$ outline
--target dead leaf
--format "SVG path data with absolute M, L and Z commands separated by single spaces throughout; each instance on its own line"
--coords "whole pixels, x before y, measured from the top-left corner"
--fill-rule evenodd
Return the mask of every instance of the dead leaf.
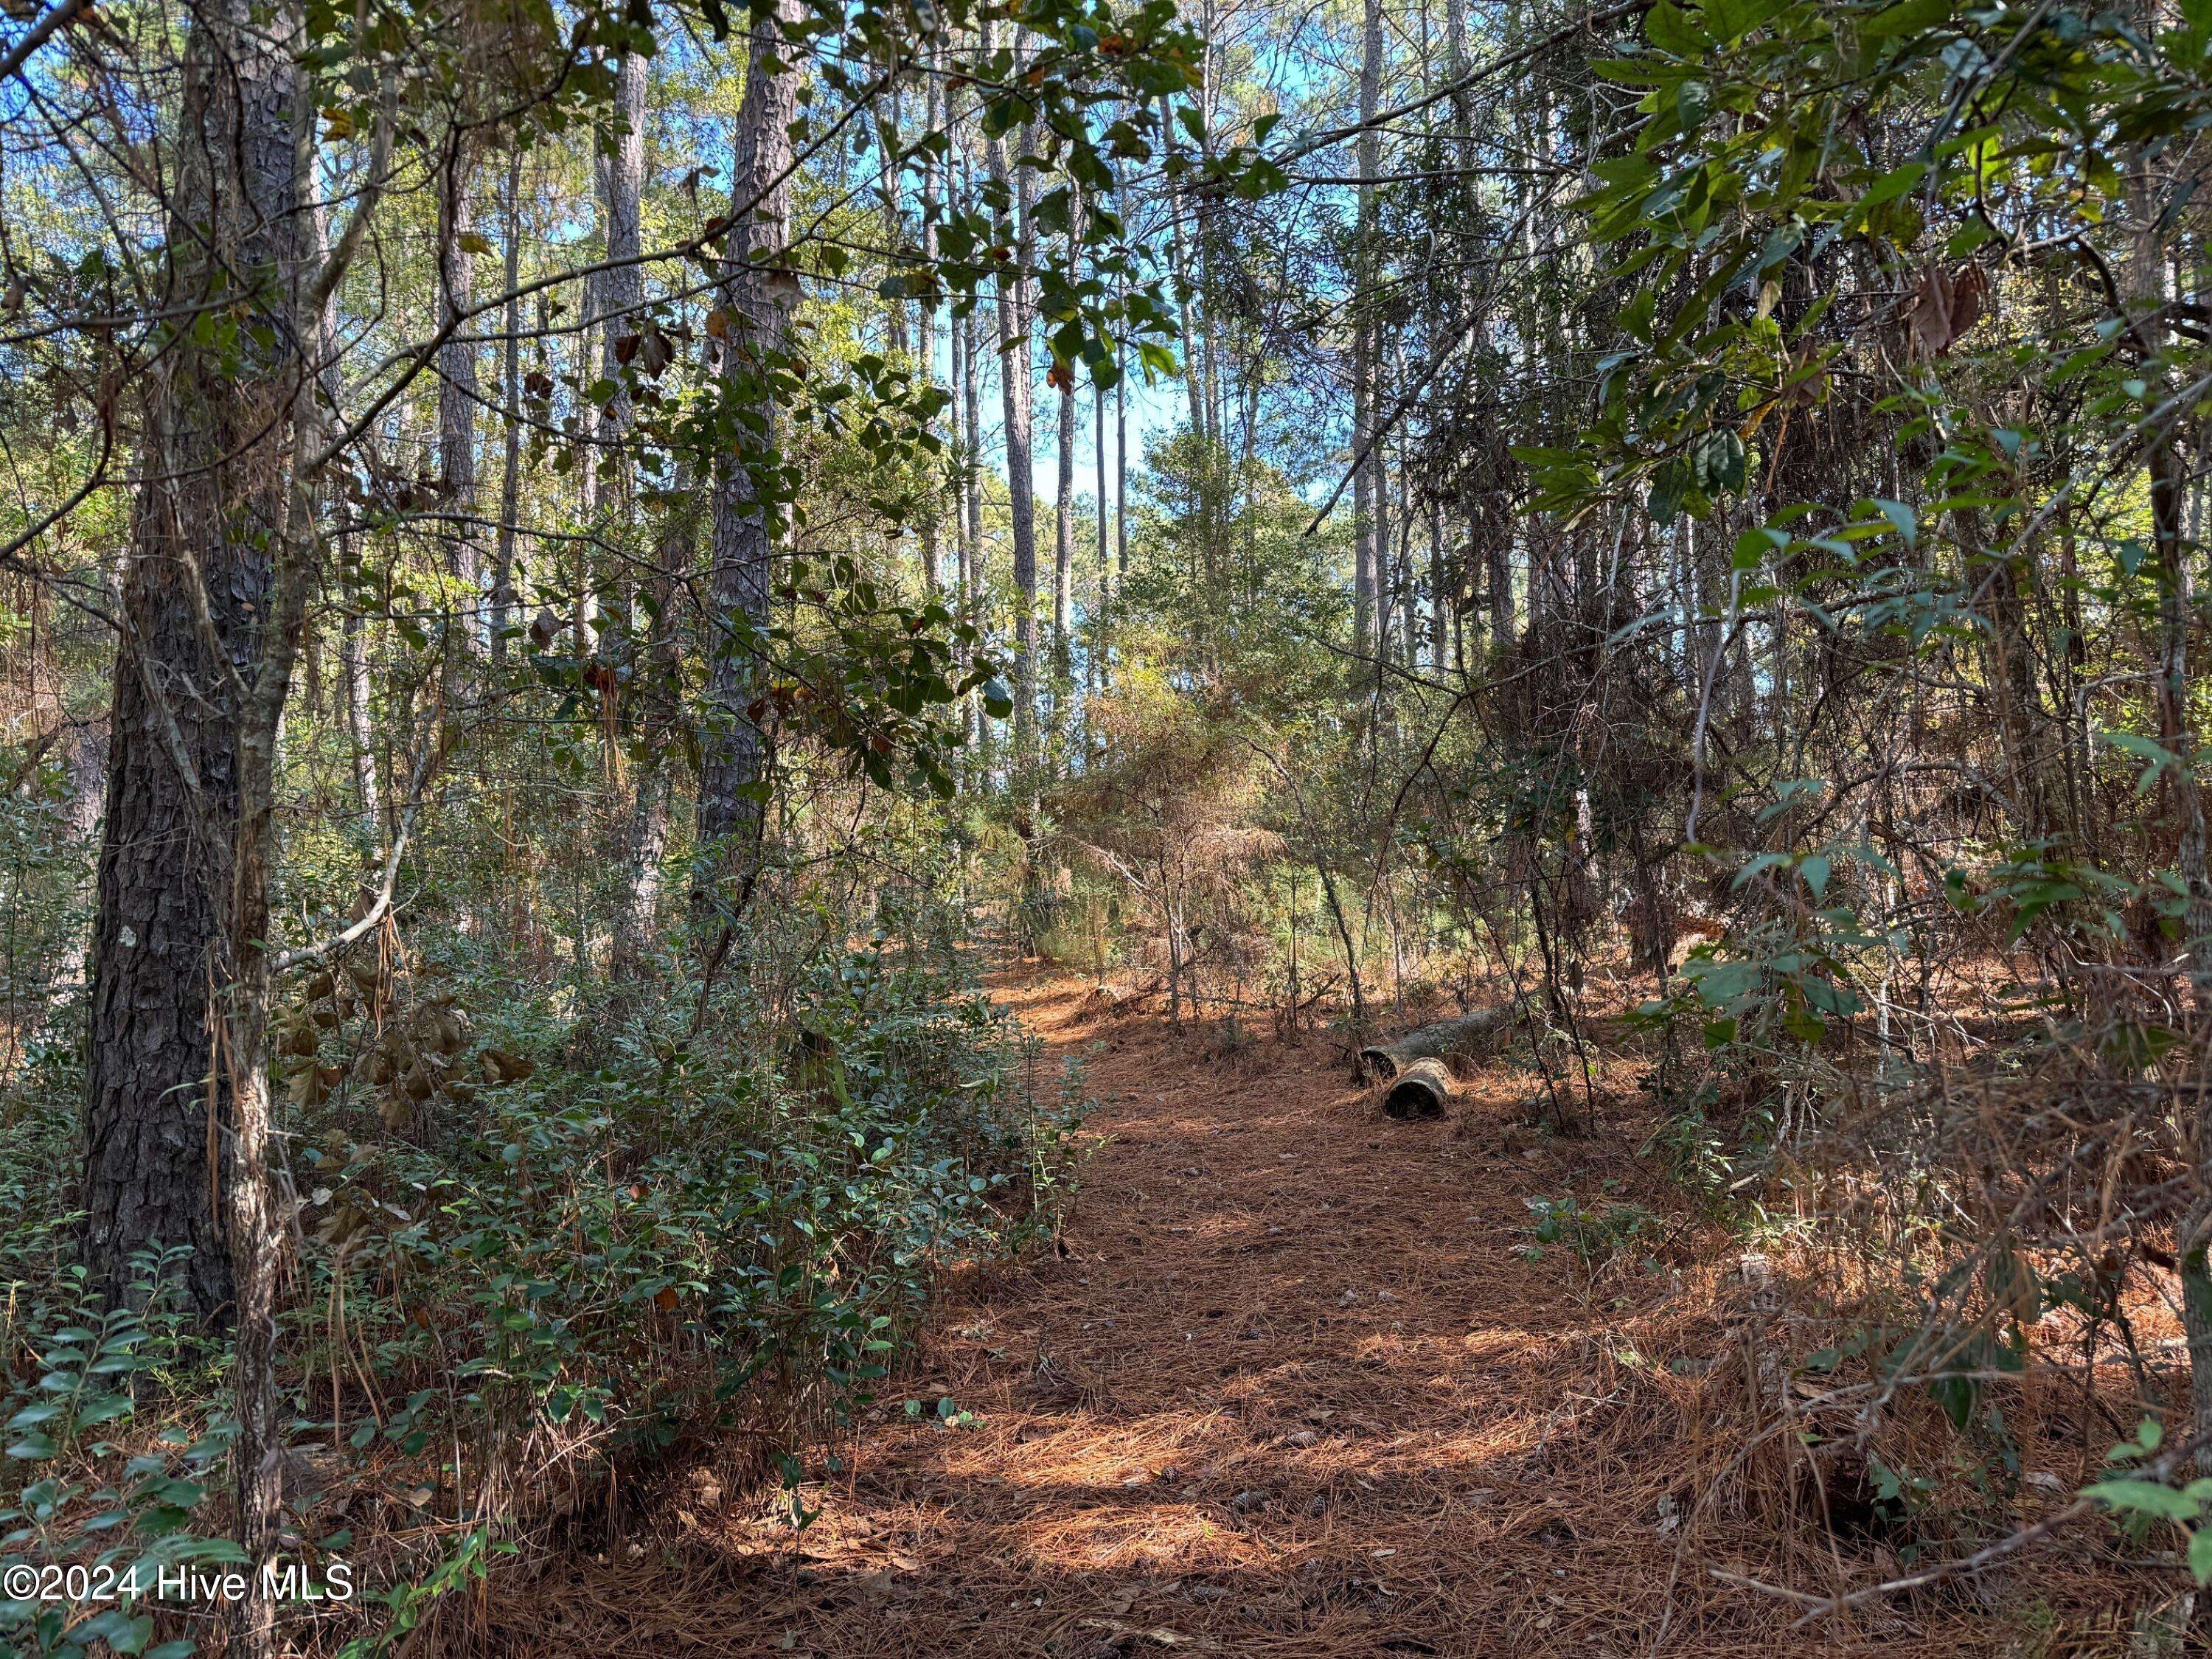
M 1908 344 L 1912 356 L 1929 360 L 1948 355 L 1982 315 L 1990 290 L 1988 278 L 1978 265 L 1969 261 L 1954 276 L 1932 262 L 1923 269 L 1903 309 L 1909 332 Z

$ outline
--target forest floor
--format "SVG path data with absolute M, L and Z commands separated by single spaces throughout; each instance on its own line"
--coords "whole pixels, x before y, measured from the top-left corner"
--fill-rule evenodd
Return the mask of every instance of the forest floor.
M 884 1659 L 977 1655 L 1617 1655 L 1652 1650 L 1691 1655 L 2111 1650 L 2045 1643 L 2079 1611 L 1983 1586 L 1793 1635 L 1787 1604 L 1714 1580 L 1713 1565 L 1816 1583 L 1846 1565 L 1824 1530 L 1794 1559 L 1739 1473 L 1737 1521 L 1690 1509 L 1731 1455 L 1699 1397 L 1732 1352 L 1727 1269 L 1668 1268 L 1640 1250 L 1598 1274 L 1563 1249 L 1528 1259 L 1531 1197 L 1658 1197 L 1639 1170 L 1635 1130 L 1564 1138 L 1530 1123 L 1530 1076 L 1502 1065 L 1477 1081 L 1447 1121 L 1388 1121 L 1328 1038 L 1262 1039 L 1224 1057 L 1212 1031 L 1175 1030 L 1158 1012 L 1115 1010 L 1076 975 L 1004 976 L 998 993 L 1058 1056 L 1081 1061 L 1098 1138 L 1060 1247 L 949 1296 L 921 1354 L 805 1499 L 818 1517 L 796 1534 L 763 1502 L 706 1485 L 645 1542 L 554 1570 L 528 1593 L 487 1610 L 491 1648 L 543 1654 L 793 1653 Z M 975 1421 L 950 1428 L 930 1420 L 945 1395 Z M 1857 1554 L 1851 1580 L 1896 1564 Z

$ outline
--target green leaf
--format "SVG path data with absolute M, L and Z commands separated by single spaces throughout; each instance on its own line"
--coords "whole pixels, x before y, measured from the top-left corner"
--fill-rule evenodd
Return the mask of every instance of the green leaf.
M 1723 490 L 1740 493 L 1745 483 L 1745 451 L 1743 442 L 1732 429 L 1716 429 L 1704 434 L 1692 451 L 1691 464 L 1695 481 L 1708 492 L 1717 494 Z
M 119 1607 L 109 1607 L 73 1629 L 70 1636 L 87 1645 L 93 1640 L 104 1640 L 113 1652 L 119 1655 L 141 1655 L 152 1632 L 152 1619 L 147 1615 L 134 1615 Z
M 1679 458 L 1670 458 L 1653 471 L 1648 489 L 1647 509 L 1654 522 L 1662 526 L 1671 524 L 1681 513 L 1685 498 L 1695 486 L 1690 467 Z
M 1883 175 L 1856 203 L 1850 217 L 1854 221 L 1863 219 L 1869 210 L 1909 193 L 1927 173 L 1927 163 L 1915 161 L 1905 164 Z
M 2128 1479 L 2098 1481 L 2082 1488 L 2082 1495 L 2095 1498 L 2119 1512 L 2147 1514 L 2177 1522 L 2191 1522 L 2202 1513 L 2202 1506 L 2179 1490 L 2152 1481 Z
M 1964 1430 L 1971 1419 L 1978 1397 L 1979 1385 L 1973 1378 L 1963 1376 L 1944 1376 L 1929 1383 L 1930 1391 L 1955 1428 Z
M 1908 544 L 1917 543 L 1917 519 L 1913 509 L 1903 501 L 1875 497 L 1872 502 L 1875 509 L 1893 525 Z
M 1699 56 L 1707 45 L 1701 33 L 1693 26 L 1686 12 L 1669 0 L 1658 0 L 1645 18 L 1645 38 L 1653 48 L 1674 57 L 1686 58 Z
M 2201 1528 L 2191 1533 L 2187 1551 L 2187 1559 L 2190 1569 L 2199 1583 L 2212 1583 L 2212 1528 Z
M 1861 21 L 1857 27 L 1861 40 L 1872 42 L 1903 36 L 1918 36 L 1948 21 L 1953 10 L 1952 0 L 1905 0 Z

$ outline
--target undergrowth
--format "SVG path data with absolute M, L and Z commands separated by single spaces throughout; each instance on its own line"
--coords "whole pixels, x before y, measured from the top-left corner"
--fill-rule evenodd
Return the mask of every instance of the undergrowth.
M 1073 1176 L 1080 1081 L 1043 1074 L 1038 1054 L 942 947 L 817 945 L 713 993 L 678 976 L 640 1006 L 599 1008 L 477 968 L 460 938 L 416 953 L 391 933 L 303 987 L 283 1046 L 296 1224 L 281 1344 L 295 1432 L 284 1555 L 325 1598 L 300 1626 L 321 1650 L 380 1652 L 526 1536 L 594 1522 L 592 1493 L 649 1476 L 679 1446 L 749 1447 L 754 1474 L 798 1486 L 809 1449 L 844 1426 L 890 1376 L 948 1267 L 1009 1257 L 1055 1229 Z M 127 1304 L 103 1307 L 72 1263 L 66 1066 L 31 1073 L 0 1125 L 0 1164 L 14 1222 L 0 1229 L 9 1453 L 0 1472 L 0 1566 L 47 1569 L 51 1595 L 0 1598 L 0 1654 L 188 1653 L 210 1636 L 207 1607 L 155 1593 L 161 1568 L 229 1563 L 226 1352 L 195 1340 L 171 1291 L 178 1252 L 148 1261 Z

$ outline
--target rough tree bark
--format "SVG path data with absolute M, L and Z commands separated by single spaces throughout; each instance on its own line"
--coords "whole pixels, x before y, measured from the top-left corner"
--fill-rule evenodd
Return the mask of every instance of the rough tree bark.
M 1353 319 L 1353 431 L 1355 517 L 1355 653 L 1379 659 L 1387 600 L 1382 581 L 1388 532 L 1382 523 L 1376 434 L 1376 330 L 1362 305 Z M 1362 181 L 1372 180 L 1380 172 L 1380 137 L 1373 125 L 1378 113 L 1383 51 L 1381 0 L 1364 0 L 1362 60 L 1358 87 L 1359 115 L 1363 126 L 1356 144 L 1356 167 Z M 1358 185 L 1355 262 L 1360 293 L 1370 292 L 1376 228 L 1376 185 L 1365 181 Z
M 783 27 L 799 22 L 799 0 L 780 0 L 750 30 L 747 82 L 732 142 L 732 208 L 718 294 L 724 331 L 720 369 L 724 394 L 736 433 L 744 433 L 745 455 L 726 447 L 716 457 L 709 578 L 708 676 L 702 722 L 696 828 L 701 853 L 693 892 L 694 909 L 722 921 L 724 933 L 735 921 L 757 860 L 761 815 L 755 793 L 763 763 L 763 733 L 747 711 L 759 634 L 769 623 L 771 563 L 784 510 L 763 486 L 775 466 L 776 410 L 769 375 L 771 363 L 782 355 L 799 280 L 784 262 L 788 242 L 792 123 L 795 120 L 799 77 L 785 59 L 789 50 Z
M 2156 705 L 2160 744 L 2174 759 L 2166 787 L 2179 823 L 2176 866 L 2185 890 L 2182 961 L 2197 1021 L 2212 1018 L 2212 874 L 2208 874 L 2208 817 L 2198 778 L 2199 742 L 2191 709 L 2188 647 L 2194 615 L 2190 564 L 2198 552 L 2187 533 L 2185 507 L 2192 465 L 2171 421 L 2155 426 L 2146 459 L 2160 605 L 2159 660 Z M 2191 1364 L 2193 1431 L 2198 1472 L 2212 1475 L 2212 1109 L 2200 1095 L 2193 1104 L 2192 1149 L 2199 1189 L 2179 1231 L 2183 1321 Z M 2152 155 L 2139 149 L 2132 158 L 2130 202 L 2136 234 L 2129 270 L 2129 331 L 2152 386 L 2149 406 L 2159 407 L 2174 394 L 2160 355 L 2167 341 L 2161 314 L 2167 298 L 2167 268 L 2155 195 L 2158 180 Z
M 960 617 L 972 628 L 979 628 L 981 618 L 981 474 L 980 470 L 981 398 L 978 324 L 973 303 L 950 318 L 954 347 L 955 425 L 960 459 L 958 577 Z M 949 86 L 946 99 L 946 130 L 952 137 L 954 168 L 948 181 L 955 216 L 963 216 L 974 204 L 973 164 L 962 141 L 957 97 Z M 963 729 L 988 775 L 989 727 L 979 691 L 971 691 L 963 702 Z M 963 650 L 963 670 L 972 667 L 972 653 Z
M 343 705 L 357 805 L 366 832 L 373 839 L 379 832 L 380 823 L 369 672 L 364 620 L 358 610 L 349 605 L 342 616 L 339 654 L 342 671 Z
M 925 155 L 922 166 L 921 229 L 921 253 L 925 270 L 933 270 L 937 258 L 939 160 L 933 152 Z M 933 288 L 921 299 L 916 315 L 916 361 L 926 391 L 936 389 L 938 300 Z M 919 533 L 925 592 L 933 599 L 941 592 L 939 497 L 933 491 L 923 512 Z M 930 133 L 940 131 L 944 117 L 942 79 L 933 72 L 926 77 L 925 125 Z M 934 432 L 934 416 L 927 422 L 927 429 Z
M 1066 368 L 1060 387 L 1057 433 L 1054 569 L 1053 596 L 1053 665 L 1055 727 L 1064 739 L 1067 728 L 1067 701 L 1072 674 L 1071 606 L 1075 523 L 1073 495 L 1076 465 L 1076 397 L 1073 363 Z M 1071 188 L 1066 272 L 1072 286 L 1075 276 L 1080 242 L 1081 204 L 1079 190 Z
M 1015 632 L 1014 769 L 1020 780 L 1033 781 L 1036 738 L 1036 612 L 1037 581 L 1031 422 L 1031 379 L 1025 274 L 1034 234 L 1030 211 L 1031 173 L 1018 164 L 1010 170 L 1004 140 L 995 136 L 986 140 L 986 164 L 992 179 L 1001 193 L 996 240 L 1014 249 L 1014 256 L 1000 276 L 997 314 L 1016 605 Z M 991 43 L 987 21 L 985 45 L 988 52 Z
M 651 58 L 635 51 L 625 53 L 617 72 L 608 137 L 611 153 L 604 158 L 605 255 L 609 267 L 599 274 L 599 295 L 603 319 L 601 375 L 619 389 L 601 410 L 598 434 L 615 464 L 607 471 L 614 501 L 626 510 L 632 499 L 632 481 L 628 464 L 617 454 L 635 419 L 632 401 L 622 380 L 621 339 L 639 326 L 635 313 L 643 299 L 643 271 L 638 261 L 641 250 L 641 208 L 646 165 L 645 131 Z
M 668 732 L 662 711 L 676 707 L 682 691 L 682 640 L 677 626 L 678 593 L 690 580 L 696 551 L 696 518 L 685 504 L 676 507 L 660 541 L 648 581 L 651 610 L 643 684 L 639 695 L 647 729 L 642 755 L 632 772 L 633 787 L 623 845 L 627 874 L 612 930 L 610 975 L 619 983 L 638 976 L 658 912 L 670 822 L 671 786 L 667 766 Z M 680 503 L 689 501 L 690 478 L 679 470 L 674 493 Z
M 1108 513 L 1108 489 L 1106 398 L 1104 387 L 1094 381 L 1093 427 L 1096 489 L 1095 492 L 1097 553 L 1097 612 L 1093 620 L 1086 663 L 1086 682 L 1093 690 L 1103 690 L 1107 686 L 1109 668 L 1107 639 L 1115 599 Z
M 505 186 L 504 291 L 501 404 L 504 418 L 501 512 L 491 580 L 489 624 L 491 656 L 495 662 L 503 661 L 507 648 L 506 633 L 515 611 L 514 559 L 520 486 L 521 389 L 520 365 L 520 198 L 523 151 L 519 144 L 511 150 Z
M 100 827 L 106 798 L 107 752 L 110 738 L 106 720 L 72 721 L 61 738 L 65 791 L 59 816 L 59 839 L 74 849 L 94 842 Z M 63 941 L 48 977 L 48 1012 L 43 1024 L 49 1030 L 67 998 L 84 986 L 88 959 L 90 931 L 81 926 L 71 927 Z
M 281 288 L 293 264 L 295 234 L 289 65 L 237 0 L 198 9 L 186 46 L 161 307 L 172 313 L 250 306 L 255 327 L 240 328 L 235 368 L 185 329 L 146 374 L 141 487 L 122 581 L 122 628 L 113 688 L 108 794 L 99 866 L 85 1138 L 84 1257 L 98 1285 L 125 1288 L 133 1253 L 156 1244 L 191 1246 L 184 1279 L 192 1307 L 207 1318 L 229 1317 L 234 1279 L 217 1200 L 228 1169 L 222 1126 L 229 1110 L 225 1069 L 213 1065 L 214 991 L 234 970 L 223 946 L 240 807 L 240 720 L 249 678 L 262 660 L 275 546 L 284 508 L 279 411 L 297 340 Z
M 476 343 L 457 337 L 440 348 L 438 410 L 441 471 L 447 508 L 453 516 L 449 551 L 450 572 L 465 595 L 460 639 L 471 643 L 481 627 L 480 597 L 483 563 L 476 519 L 479 507 L 475 414 L 479 393 Z M 438 250 L 441 323 L 459 334 L 474 301 L 474 246 L 477 245 L 469 191 L 474 166 L 469 138 L 456 132 L 440 178 Z
M 1128 547 L 1127 501 L 1127 385 L 1125 374 L 1118 377 L 1115 385 L 1115 586 L 1118 592 L 1128 571 Z M 1126 370 L 1126 362 L 1119 366 Z
M 611 268 L 602 274 L 601 296 L 607 315 L 602 375 L 621 388 L 623 366 L 619 342 L 641 326 L 635 313 L 644 298 L 641 217 L 646 167 L 645 132 L 651 59 L 640 52 L 627 52 L 617 73 L 605 177 L 605 254 Z M 660 862 L 666 841 L 666 782 L 657 742 L 648 741 L 645 757 L 629 774 L 630 792 L 622 817 L 622 879 L 611 928 L 610 975 L 617 984 L 637 977 L 659 896 Z M 675 585 L 689 574 L 691 520 L 680 510 L 650 576 L 649 667 L 650 696 L 667 684 L 666 659 L 677 648 L 672 611 Z M 626 519 L 634 509 L 635 489 L 631 461 L 623 448 L 635 415 L 626 387 L 606 404 L 599 423 L 613 497 Z

